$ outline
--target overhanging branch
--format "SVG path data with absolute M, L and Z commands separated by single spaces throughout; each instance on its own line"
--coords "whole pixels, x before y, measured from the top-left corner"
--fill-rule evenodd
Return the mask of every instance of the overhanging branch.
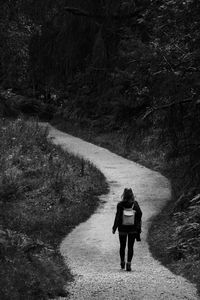
M 104 17 L 103 15 L 91 14 L 87 11 L 77 8 L 73 7 L 66 7 L 64 8 L 65 12 L 72 13 L 74 15 L 86 17 L 90 18 L 99 19 L 103 19 Z
M 142 10 L 138 10 L 132 13 L 128 14 L 121 14 L 123 15 L 117 14 L 102 15 L 100 14 L 92 14 L 87 11 L 78 8 L 72 7 L 66 7 L 64 8 L 65 12 L 71 13 L 78 16 L 81 16 L 89 18 L 104 20 L 109 18 L 110 19 L 116 20 L 120 21 L 128 19 L 133 18 L 137 16 L 141 13 Z
M 194 101 L 190 99 L 186 99 L 178 102 L 175 101 L 171 103 L 164 105 L 156 107 L 153 107 L 148 110 L 145 114 L 142 119 L 144 120 L 145 119 L 154 112 L 160 110 L 171 108 L 173 106 L 179 105 L 182 104 L 192 103 Z M 200 103 L 196 102 L 195 104 L 200 104 Z

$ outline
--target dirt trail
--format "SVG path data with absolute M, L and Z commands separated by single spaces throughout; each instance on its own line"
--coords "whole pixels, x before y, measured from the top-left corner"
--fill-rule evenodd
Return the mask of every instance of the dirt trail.
M 134 299 L 140 300 L 167 299 L 171 300 L 176 299 L 199 299 L 196 293 L 195 287 L 185 279 L 172 273 L 152 257 L 146 240 L 148 228 L 150 224 L 151 217 L 159 212 L 166 200 L 170 198 L 170 185 L 166 178 L 157 173 L 126 159 L 114 154 L 107 150 L 61 132 L 51 127 L 50 134 L 54 143 L 61 145 L 65 149 L 69 151 L 80 155 L 94 163 L 105 175 L 110 186 L 110 193 L 100 198 L 106 202 L 100 206 L 88 221 L 77 226 L 63 241 L 60 247 L 61 252 L 72 271 L 75 276 L 75 281 L 67 287 L 71 294 L 70 299 L 84 300 L 97 299 Z M 134 256 L 132 266 L 133 272 L 121 271 L 119 267 L 119 252 L 118 234 L 112 235 L 111 230 L 114 218 L 116 205 L 119 200 L 124 187 L 132 187 L 143 212 L 143 222 L 142 243 L 136 243 Z

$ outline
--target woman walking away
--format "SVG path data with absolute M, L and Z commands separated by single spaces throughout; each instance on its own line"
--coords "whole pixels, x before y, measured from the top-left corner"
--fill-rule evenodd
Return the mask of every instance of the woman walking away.
M 128 243 L 127 259 L 126 268 L 127 271 L 131 271 L 131 263 L 133 255 L 133 249 L 135 240 L 140 241 L 141 225 L 142 212 L 137 201 L 135 199 L 132 189 L 125 188 L 122 196 L 122 200 L 117 205 L 117 210 L 112 231 L 114 235 L 118 227 L 120 246 L 120 250 L 121 268 L 124 269 L 125 267 L 125 252 L 127 241 Z

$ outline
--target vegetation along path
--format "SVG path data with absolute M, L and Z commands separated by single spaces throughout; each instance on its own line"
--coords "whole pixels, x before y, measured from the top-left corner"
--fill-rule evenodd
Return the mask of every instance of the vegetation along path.
M 149 300 L 154 299 L 178 299 L 182 300 L 187 299 L 198 299 L 195 287 L 185 279 L 172 273 L 152 257 L 147 242 L 147 234 L 151 219 L 162 208 L 164 204 L 170 197 L 170 185 L 167 179 L 156 172 L 150 170 L 133 162 L 123 158 L 103 148 L 94 145 L 74 137 L 50 127 L 50 135 L 54 143 L 61 145 L 65 149 L 82 156 L 95 164 L 106 176 L 110 186 L 110 190 L 109 194 L 102 196 L 102 204 L 88 221 L 77 226 L 63 241 L 60 247 L 61 252 L 75 277 L 75 281 L 70 284 L 67 288 L 71 294 L 70 299 L 139 299 Z M 119 263 L 119 247 L 117 234 L 112 235 L 111 230 L 114 218 L 116 205 L 120 198 L 124 187 L 132 187 L 139 203 L 143 211 L 143 224 L 142 241 L 136 244 L 134 257 L 133 261 L 132 272 L 128 272 L 120 270 Z

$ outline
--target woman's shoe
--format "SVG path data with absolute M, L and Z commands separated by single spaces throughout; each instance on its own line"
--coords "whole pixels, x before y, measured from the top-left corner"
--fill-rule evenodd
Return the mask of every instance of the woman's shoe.
M 125 262 L 121 262 L 120 266 L 121 264 L 121 269 L 124 269 L 125 267 Z
M 132 263 L 128 262 L 126 264 L 126 271 L 131 271 L 131 264 Z

